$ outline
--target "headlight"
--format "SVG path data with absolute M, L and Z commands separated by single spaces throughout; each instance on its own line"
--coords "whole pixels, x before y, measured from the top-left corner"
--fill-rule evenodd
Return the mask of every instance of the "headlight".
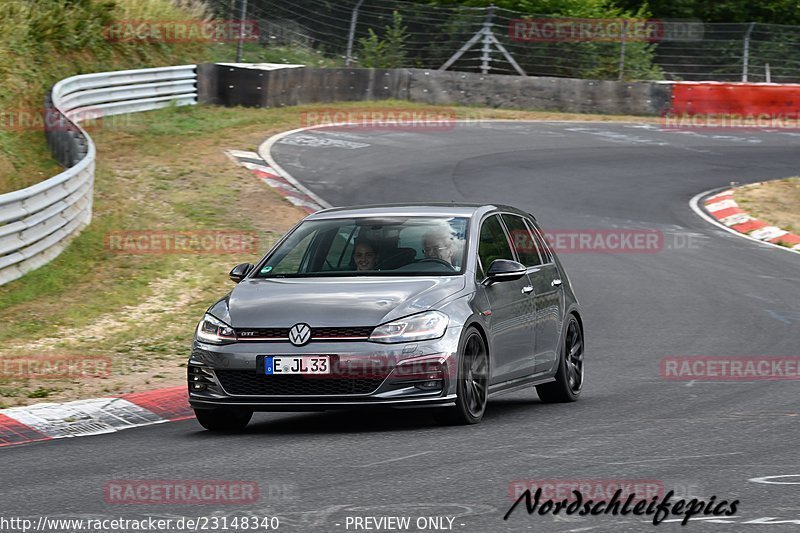
M 205 314 L 203 318 L 197 326 L 196 335 L 197 339 L 203 342 L 214 344 L 222 344 L 236 342 L 236 335 L 233 328 L 209 314 Z
M 430 311 L 401 319 L 378 326 L 370 336 L 370 341 L 385 343 L 395 343 L 435 339 L 443 336 L 449 321 L 448 316 L 438 311 Z

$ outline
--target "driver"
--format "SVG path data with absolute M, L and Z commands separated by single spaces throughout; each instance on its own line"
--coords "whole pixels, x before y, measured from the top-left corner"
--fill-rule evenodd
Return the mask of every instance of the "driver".
M 423 237 L 423 253 L 427 259 L 438 259 L 443 260 L 452 265 L 452 261 L 455 250 L 455 244 L 452 232 L 448 227 L 437 227 L 426 232 Z

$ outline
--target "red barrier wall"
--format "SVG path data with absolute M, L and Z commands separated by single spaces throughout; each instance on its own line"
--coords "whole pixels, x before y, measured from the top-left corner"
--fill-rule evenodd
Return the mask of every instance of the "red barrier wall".
M 796 115 L 800 114 L 800 85 L 776 85 L 733 83 L 675 83 L 673 87 L 671 112 L 675 114 L 686 114 L 690 115 L 701 114 L 767 114 L 771 116 Z

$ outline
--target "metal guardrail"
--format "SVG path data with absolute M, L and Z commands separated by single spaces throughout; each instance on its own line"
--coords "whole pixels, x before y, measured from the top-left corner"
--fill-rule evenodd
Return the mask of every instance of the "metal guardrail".
M 45 132 L 49 146 L 56 160 L 68 169 L 60 174 L 27 188 L 0 195 L 0 285 L 7 283 L 49 262 L 62 252 L 72 237 L 76 236 L 91 220 L 96 150 L 91 138 L 79 124 L 84 119 L 150 110 L 171 105 L 193 105 L 197 103 L 196 64 L 172 67 L 112 72 L 73 76 L 58 82 L 45 100 Z

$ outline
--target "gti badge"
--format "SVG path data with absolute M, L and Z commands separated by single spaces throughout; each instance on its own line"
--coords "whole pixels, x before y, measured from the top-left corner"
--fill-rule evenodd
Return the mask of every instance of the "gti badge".
M 299 323 L 291 327 L 289 331 L 289 338 L 290 342 L 296 346 L 302 346 L 306 344 L 310 339 L 311 335 L 311 328 L 307 324 Z

